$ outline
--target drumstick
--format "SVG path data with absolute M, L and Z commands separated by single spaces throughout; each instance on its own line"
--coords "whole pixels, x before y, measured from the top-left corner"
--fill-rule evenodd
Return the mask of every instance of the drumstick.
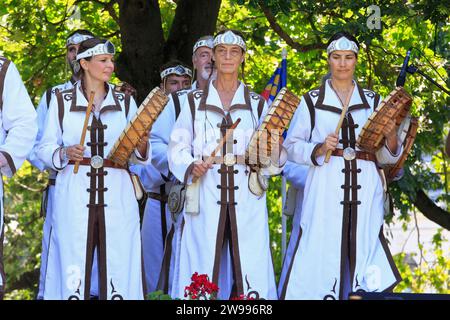
M 80 145 L 83 146 L 84 144 L 86 134 L 88 123 L 90 116 L 94 99 L 95 95 L 95 91 L 91 91 L 87 108 L 85 118 L 84 124 L 80 141 Z M 73 172 L 75 174 L 77 174 L 80 162 L 78 161 L 76 161 Z
M 334 133 L 338 135 L 342 125 L 344 119 L 347 112 L 349 102 L 353 92 L 354 86 L 352 86 L 352 90 L 347 97 L 347 98 L 342 110 L 338 124 Z M 328 163 L 331 156 L 332 151 L 331 149 L 327 151 L 325 159 L 325 163 Z
M 210 164 L 212 164 L 214 161 L 215 155 L 220 151 L 230 135 L 240 122 L 242 118 L 238 118 L 233 124 L 226 132 L 224 136 L 222 137 L 217 146 L 211 154 L 205 161 L 205 163 Z M 198 177 L 194 177 L 193 179 L 193 183 L 195 183 L 197 181 Z

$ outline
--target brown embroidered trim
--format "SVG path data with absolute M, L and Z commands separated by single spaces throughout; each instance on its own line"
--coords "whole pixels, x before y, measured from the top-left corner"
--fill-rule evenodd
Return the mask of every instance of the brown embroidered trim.
M 318 143 L 313 149 L 310 157 L 312 162 L 315 166 L 319 166 L 318 162 L 317 161 L 316 156 L 317 150 L 324 144 L 322 143 Z
M 376 94 L 374 99 L 374 103 L 373 110 L 376 110 L 379 104 L 379 102 L 381 98 L 382 97 L 378 94 Z
M 228 171 L 228 185 L 229 189 L 225 190 L 228 194 L 228 205 L 227 205 L 231 235 L 230 240 L 230 250 L 232 251 L 235 287 L 238 295 L 244 294 L 243 283 L 242 279 L 243 279 L 241 263 L 240 259 L 239 244 L 237 225 L 236 211 L 236 207 L 237 203 L 235 198 L 234 171 L 234 165 L 231 170 Z M 226 153 L 233 153 L 233 136 L 230 135 L 227 140 L 223 151 L 226 151 Z M 228 124 L 234 123 L 231 117 L 229 112 L 226 118 Z M 221 129 L 222 137 L 225 136 L 226 129 Z M 221 201 L 226 201 L 226 197 L 225 199 L 221 199 Z
M 166 244 L 165 242 L 167 235 L 167 225 L 166 216 L 165 203 L 161 202 L 159 203 L 160 207 L 161 229 L 162 243 L 164 248 Z M 160 192 L 161 196 L 164 196 L 165 194 L 165 186 L 164 184 L 160 186 Z
M 0 151 L 6 159 L 9 167 L 13 175 L 16 173 L 16 168 L 13 160 L 11 156 L 8 152 L 4 151 Z
M 91 178 L 98 178 L 98 204 L 97 208 L 98 216 L 98 228 L 99 232 L 98 237 L 98 241 L 99 241 L 97 250 L 98 254 L 99 282 L 99 299 L 107 299 L 107 260 L 106 237 L 105 214 L 105 208 L 107 205 L 105 204 L 104 193 L 109 190 L 104 186 L 105 167 L 102 167 L 97 170 L 97 175 Z M 93 142 L 99 142 L 96 146 L 98 150 L 98 155 L 104 158 L 104 145 L 105 147 L 104 132 L 106 126 L 100 120 L 95 119 L 94 121 L 98 122 L 96 126 L 97 128 L 98 140 Z
M 358 199 L 358 180 L 357 178 L 358 174 L 357 160 L 356 158 L 350 161 L 350 166 L 351 170 L 350 174 L 351 178 L 351 194 L 350 215 L 350 254 L 349 258 L 350 266 L 350 278 L 351 290 L 353 291 L 354 286 L 353 285 L 355 273 L 356 266 L 357 252 L 357 225 L 358 205 L 361 203 Z M 355 151 L 356 147 L 355 127 L 352 115 L 348 113 L 348 121 L 349 141 L 350 145 Z
M 184 178 L 184 184 L 188 184 L 187 183 L 189 176 L 191 173 L 193 169 L 195 162 L 192 162 L 188 167 L 186 170 Z
M 172 250 L 172 243 L 175 231 L 175 223 L 173 223 L 166 238 L 162 263 L 159 279 L 158 278 L 157 290 L 162 290 L 167 295 L 169 288 L 169 282 L 170 270 Z
M 221 188 L 220 195 L 220 209 L 219 220 L 217 230 L 214 263 L 212 280 L 214 283 L 218 283 L 219 277 L 221 256 L 223 247 L 227 216 L 227 192 L 226 188 Z M 228 186 L 227 179 L 228 175 L 223 173 L 228 171 L 226 166 L 222 163 L 220 171 L 221 186 Z M 222 121 L 222 126 L 227 125 L 225 117 Z M 225 129 L 221 129 L 221 135 L 224 136 L 225 134 Z M 221 151 L 226 153 L 226 144 Z
M 6 76 L 6 73 L 11 62 L 12 61 L 8 60 L 7 59 L 2 57 L 1 59 L 0 57 L 0 62 L 3 62 L 1 66 L 0 73 L 0 110 L 2 110 L 3 106 L 3 98 L 4 84 Z
M 350 210 L 350 190 L 351 186 L 350 181 L 350 164 L 348 161 L 344 161 L 344 193 L 344 197 L 343 202 L 340 203 L 343 205 L 343 216 L 341 232 L 341 263 L 340 270 L 339 293 L 339 299 L 344 299 L 344 289 L 345 275 L 348 261 L 349 257 L 349 232 L 350 216 L 349 218 Z M 342 127 L 341 128 L 342 137 L 344 141 L 343 148 L 348 147 L 348 125 L 347 118 L 344 118 Z
M 64 103 L 63 99 L 62 92 L 61 92 L 56 93 L 56 94 L 58 106 L 58 116 L 61 132 L 63 132 L 63 127 L 64 109 Z
M 333 112 L 340 115 L 342 111 L 342 109 L 333 106 L 325 105 L 321 104 L 321 105 L 316 104 L 315 108 L 322 110 L 327 111 Z
M 402 278 L 396 266 L 386 240 L 384 236 L 383 229 L 381 226 L 379 234 L 379 239 L 382 245 L 382 247 L 385 253 L 392 271 L 396 279 L 396 281 L 390 286 L 384 290 L 382 291 L 385 292 L 389 292 L 393 290 L 402 280 Z
M 362 88 L 357 83 L 357 88 L 361 99 L 363 103 L 363 108 L 368 109 L 370 109 L 370 106 L 367 101 L 366 97 Z M 350 111 L 350 108 L 349 109 Z
M 0 285 L 0 300 L 3 300 L 4 292 L 5 294 L 6 281 L 6 277 L 4 269 L 3 258 L 3 253 L 4 233 L 4 223 L 2 223 L 2 228 L 0 231 L 0 276 L 2 280 L 2 285 Z
M 297 239 L 296 242 L 295 248 L 293 253 L 292 258 L 289 265 L 288 270 L 286 274 L 284 283 L 280 298 L 281 300 L 285 300 L 290 277 L 294 263 L 295 257 L 296 257 L 300 242 L 302 234 L 302 230 L 300 226 L 300 231 Z

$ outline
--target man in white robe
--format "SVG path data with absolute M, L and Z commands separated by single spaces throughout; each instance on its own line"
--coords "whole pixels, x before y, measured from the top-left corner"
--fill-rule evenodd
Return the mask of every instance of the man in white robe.
M 30 152 L 37 134 L 36 112 L 18 71 L 14 63 L 7 59 L 0 56 L 0 121 L 1 125 L 0 134 L 0 173 L 8 177 L 12 177 L 21 166 Z M 5 282 L 6 280 L 3 265 L 4 215 L 3 201 L 0 205 L 0 299 L 2 299 L 5 291 Z M 3 179 L 0 183 L 0 192 L 3 198 Z

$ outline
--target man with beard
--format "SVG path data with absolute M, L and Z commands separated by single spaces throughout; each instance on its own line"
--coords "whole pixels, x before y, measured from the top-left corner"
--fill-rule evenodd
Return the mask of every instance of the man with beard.
M 170 289 L 170 285 L 173 274 L 172 266 L 176 255 L 176 245 L 177 241 L 176 232 L 180 219 L 174 220 L 167 207 L 167 195 L 174 179 L 168 170 L 167 155 L 167 149 L 170 133 L 179 113 L 183 100 L 192 89 L 201 89 L 205 87 L 211 77 L 212 65 L 212 56 L 213 36 L 206 36 L 199 39 L 193 47 L 193 54 L 192 61 L 196 78 L 191 87 L 173 92 L 169 95 L 169 102 L 152 127 L 151 142 L 156 148 L 152 153 L 152 157 L 156 157 L 151 166 L 141 167 L 139 175 L 147 192 L 148 197 L 142 225 L 142 236 L 147 288 L 149 292 L 160 289 L 167 293 Z M 166 93 L 170 86 L 170 78 L 163 82 Z

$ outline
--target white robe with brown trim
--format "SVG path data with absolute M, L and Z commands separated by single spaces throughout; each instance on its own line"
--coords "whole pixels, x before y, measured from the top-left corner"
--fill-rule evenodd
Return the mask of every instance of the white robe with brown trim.
M 295 210 L 293 216 L 290 217 L 292 226 L 288 245 L 283 259 L 282 268 L 278 285 L 278 294 L 280 295 L 286 279 L 286 275 L 288 271 L 288 267 L 294 255 L 296 242 L 298 238 L 300 228 L 301 212 L 304 193 L 304 189 L 309 166 L 296 164 L 290 161 L 287 161 L 283 171 L 283 175 L 290 184 L 289 188 L 292 188 L 296 190 L 295 199 Z
M 27 160 L 34 166 L 41 171 L 47 170 L 49 173 L 49 182 L 47 187 L 42 196 L 41 205 L 41 213 L 44 217 L 41 258 L 40 269 L 40 274 L 37 299 L 43 299 L 44 282 L 46 273 L 48 250 L 51 226 L 51 210 L 53 202 L 55 188 L 54 183 L 57 173 L 56 171 L 46 167 L 44 163 L 37 157 L 37 149 L 45 128 L 45 122 L 51 100 L 55 98 L 55 92 L 62 91 L 72 88 L 75 82 L 72 78 L 70 80 L 64 83 L 48 89 L 43 94 L 36 110 L 37 114 L 38 132 L 32 151 Z M 98 295 L 97 288 L 97 278 L 94 273 L 91 286 L 91 295 Z M 96 259 L 94 262 L 94 269 L 96 269 Z
M 327 136 L 335 130 L 342 108 L 337 96 L 328 82 L 318 90 L 307 92 L 315 106 L 315 126 L 311 133 L 311 117 L 304 96 L 294 116 L 284 145 L 288 151 L 288 157 L 290 161 L 310 166 L 306 182 L 300 222 L 294 257 L 290 263 L 280 298 L 285 299 L 346 299 L 349 291 L 365 291 L 378 292 L 392 288 L 400 281 L 400 276 L 396 268 L 383 235 L 384 202 L 384 191 L 381 177 L 374 162 L 357 159 L 347 162 L 343 157 L 331 156 L 329 163 L 324 163 L 324 156 L 315 159 L 314 153 Z M 340 132 L 340 142 L 337 148 L 353 147 L 362 128 L 381 99 L 372 91 L 361 89 L 358 85 L 353 92 L 350 102 L 348 112 Z M 401 153 L 401 143 L 394 154 L 385 145 L 375 154 L 379 164 L 395 163 Z
M 7 164 L 0 169 L 1 174 L 11 178 L 21 166 L 30 152 L 32 148 L 37 132 L 36 113 L 32 103 L 18 71 L 14 63 L 0 56 L 0 152 L 6 160 Z M 0 298 L 2 297 L 5 279 L 5 275 L 3 269 L 3 234 L 4 230 L 3 219 L 3 179 L 0 183 L 0 199 L 2 199 L 0 206 Z
M 52 209 L 52 227 L 49 246 L 47 271 L 45 279 L 44 299 L 89 299 L 92 261 L 95 247 L 98 254 L 99 288 L 99 299 L 144 299 L 144 275 L 143 270 L 138 207 L 129 173 L 123 169 L 107 167 L 96 169 L 86 165 L 80 165 L 78 173 L 73 173 L 74 165 L 60 162 L 59 147 L 79 144 L 88 101 L 81 91 L 79 81 L 74 88 L 60 93 L 51 102 L 44 133 L 38 148 L 38 157 L 48 166 L 58 171 L 56 182 L 54 203 Z M 85 144 L 86 148 L 84 156 L 98 155 L 105 158 L 137 110 L 134 100 L 122 93 L 113 93 L 113 87 L 108 84 L 108 92 L 98 114 L 91 113 Z M 145 164 L 150 161 L 146 158 L 140 158 L 136 150 L 132 155 L 130 161 Z M 128 114 L 125 105 L 125 99 L 130 99 Z M 148 145 L 148 153 L 152 152 Z
M 181 216 L 174 222 L 166 202 L 163 202 L 163 208 L 161 201 L 152 198 L 148 198 L 146 206 L 141 230 L 144 253 L 144 261 L 146 270 L 147 288 L 149 291 L 160 290 L 170 295 L 174 270 L 175 260 L 178 253 L 177 246 L 179 242 L 177 238 L 178 230 L 181 225 L 182 218 Z M 166 198 L 171 185 L 176 180 L 169 171 L 168 167 L 167 152 L 170 134 L 181 109 L 182 102 L 191 90 L 180 90 L 169 95 L 169 101 L 160 115 L 153 125 L 151 130 L 152 158 L 152 164 L 147 166 L 139 171 L 147 190 L 155 194 L 161 194 L 161 189 L 165 191 Z M 180 109 L 177 115 L 177 108 Z
M 156 290 L 160 273 L 164 250 L 164 245 L 168 231 L 171 225 L 170 213 L 167 209 L 166 203 L 152 197 L 148 197 L 146 201 L 144 213 L 142 219 L 141 233 L 143 252 L 147 294 Z M 147 192 L 157 196 L 161 197 L 161 186 L 164 187 L 165 182 L 160 173 L 151 163 L 145 166 L 139 165 L 132 166 L 130 170 L 139 176 L 142 184 Z
M 180 249 L 176 264 L 172 295 L 174 297 L 184 298 L 184 287 L 190 285 L 192 273 L 206 274 L 219 286 L 219 299 L 228 299 L 233 292 L 237 295 L 257 292 L 260 298 L 277 299 L 274 271 L 271 254 L 266 199 L 266 194 L 259 199 L 248 190 L 249 167 L 241 161 L 231 166 L 216 164 L 199 180 L 200 186 L 199 196 L 200 210 L 198 215 L 184 214 L 184 224 L 180 230 Z M 197 90 L 189 93 L 170 137 L 168 153 L 169 167 L 178 180 L 191 184 L 192 178 L 191 172 L 194 159 L 209 156 L 226 129 L 230 124 L 240 118 L 241 122 L 220 154 L 229 153 L 243 157 L 251 135 L 267 111 L 267 105 L 261 96 L 249 92 L 246 86 L 241 83 L 234 96 L 228 114 L 224 111 L 217 91 L 211 83 L 206 91 Z M 264 173 L 269 175 L 280 173 L 283 166 L 270 166 Z M 195 117 L 193 121 L 189 104 L 190 97 L 196 106 Z M 283 149 L 281 163 L 284 165 L 286 155 Z M 258 118 L 258 105 L 263 116 Z

